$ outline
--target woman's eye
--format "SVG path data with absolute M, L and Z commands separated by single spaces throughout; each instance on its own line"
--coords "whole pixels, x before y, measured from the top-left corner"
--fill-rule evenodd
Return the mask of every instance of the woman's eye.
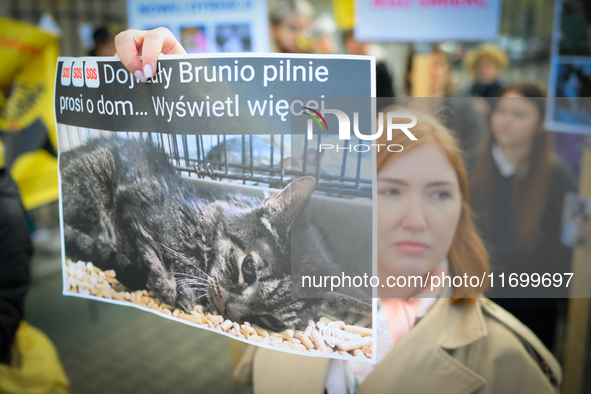
M 244 280 L 248 285 L 252 285 L 256 280 L 257 278 L 254 260 L 251 256 L 247 256 L 244 260 L 242 264 L 242 272 Z
M 385 189 L 387 190 L 380 191 L 380 195 L 381 194 L 388 196 L 397 195 L 399 194 L 399 190 L 397 189 Z
M 451 194 L 449 192 L 445 191 L 440 191 L 442 192 L 438 192 L 434 193 L 434 197 L 439 200 L 443 200 L 451 198 Z

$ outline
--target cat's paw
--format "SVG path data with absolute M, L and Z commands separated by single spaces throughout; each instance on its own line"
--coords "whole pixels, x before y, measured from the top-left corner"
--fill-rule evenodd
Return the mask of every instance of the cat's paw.
M 194 299 L 192 295 L 184 293 L 185 292 L 180 292 L 177 294 L 176 301 L 176 306 L 186 313 L 190 313 L 193 309 L 195 305 Z
M 167 304 L 172 306 L 176 304 L 177 292 L 176 282 L 173 277 L 167 274 L 163 275 L 154 275 L 150 275 L 148 282 L 147 287 L 154 292 L 155 292 L 159 299 Z

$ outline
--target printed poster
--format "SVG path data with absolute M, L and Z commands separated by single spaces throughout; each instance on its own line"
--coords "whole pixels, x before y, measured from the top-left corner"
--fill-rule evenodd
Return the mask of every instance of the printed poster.
M 128 19 L 129 27 L 134 29 L 147 30 L 159 27 L 167 27 L 173 33 L 188 53 L 243 52 L 269 52 L 268 23 L 266 0 L 202 0 L 198 1 L 186 0 L 167 1 L 159 0 L 127 0 Z
M 566 196 L 564 201 L 562 227 L 561 240 L 565 246 L 574 247 L 580 247 L 589 248 L 588 240 L 591 239 L 591 199 L 582 197 L 573 192 L 569 192 Z
M 501 0 L 356 0 L 355 35 L 358 40 L 377 41 L 431 41 L 454 40 L 479 41 L 495 40 L 499 29 Z
M 348 100 L 350 109 L 363 114 L 355 117 L 356 128 L 371 129 L 373 114 L 354 101 L 375 96 L 374 58 L 364 56 L 262 55 L 231 55 L 161 56 L 155 77 L 142 85 L 116 58 L 58 58 L 54 107 L 58 133 L 64 294 L 139 308 L 182 323 L 220 333 L 251 344 L 298 354 L 375 362 L 375 303 L 370 290 L 352 285 L 321 282 L 325 275 L 359 278 L 376 273 L 372 194 L 375 163 L 371 154 L 359 149 L 327 149 L 336 136 L 326 134 L 328 130 L 337 131 L 335 116 L 319 115 L 340 100 Z
M 582 0 L 557 0 L 552 47 L 550 80 L 545 125 L 548 130 L 558 132 L 581 134 L 591 134 L 591 79 L 591 16 L 591 2 Z

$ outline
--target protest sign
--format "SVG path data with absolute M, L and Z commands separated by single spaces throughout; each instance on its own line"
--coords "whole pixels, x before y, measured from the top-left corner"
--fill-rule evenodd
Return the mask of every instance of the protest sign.
M 569 8 L 564 4 L 569 2 L 556 1 L 556 8 L 551 57 L 551 68 L 545 125 L 548 130 L 559 132 L 581 134 L 591 134 L 591 80 L 591 39 L 588 33 L 591 28 L 591 5 L 587 2 L 581 2 L 574 0 Z
M 174 1 L 152 0 L 127 0 L 129 27 L 134 29 L 147 30 L 159 27 L 165 27 L 171 30 L 188 53 L 237 52 L 269 52 L 267 9 L 265 0 L 228 0 L 200 1 L 178 0 Z
M 500 17 L 500 0 L 360 0 L 356 2 L 355 27 L 355 35 L 358 40 L 422 41 L 461 40 L 477 41 L 482 40 L 493 40 L 497 36 Z
M 170 319 L 222 333 L 249 343 L 295 353 L 373 362 L 375 300 L 352 284 L 317 283 L 322 274 L 354 277 L 374 274 L 372 188 L 374 164 L 371 153 L 344 149 L 323 156 L 320 142 L 331 137 L 308 128 L 305 120 L 294 130 L 292 118 L 310 119 L 342 98 L 367 100 L 374 95 L 374 58 L 362 56 L 275 55 L 192 55 L 160 57 L 156 75 L 143 85 L 115 58 L 59 58 L 54 105 L 58 129 L 64 294 L 138 307 Z M 374 126 L 373 113 L 366 111 L 354 124 L 365 131 Z M 296 292 L 294 281 L 314 288 L 314 292 Z M 336 133 L 336 117 L 327 124 Z M 361 105 L 350 101 L 350 106 L 359 111 Z

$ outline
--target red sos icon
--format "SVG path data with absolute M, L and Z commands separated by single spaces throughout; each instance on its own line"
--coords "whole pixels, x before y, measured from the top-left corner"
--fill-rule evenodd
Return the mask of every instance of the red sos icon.
M 86 86 L 90 88 L 98 88 L 100 84 L 99 70 L 97 62 L 94 60 L 86 60 L 84 66 L 84 74 L 85 78 Z
M 88 68 L 84 71 L 86 71 L 86 80 L 96 80 L 97 78 L 97 69 L 95 68 Z
M 72 59 L 66 58 L 63 60 L 61 78 L 61 85 L 64 86 L 70 86 L 71 83 L 72 65 L 73 62 Z
M 72 79 L 72 85 L 77 87 L 81 87 L 84 86 L 84 80 L 83 69 L 84 65 L 82 60 L 76 60 L 73 64 L 71 69 Z

